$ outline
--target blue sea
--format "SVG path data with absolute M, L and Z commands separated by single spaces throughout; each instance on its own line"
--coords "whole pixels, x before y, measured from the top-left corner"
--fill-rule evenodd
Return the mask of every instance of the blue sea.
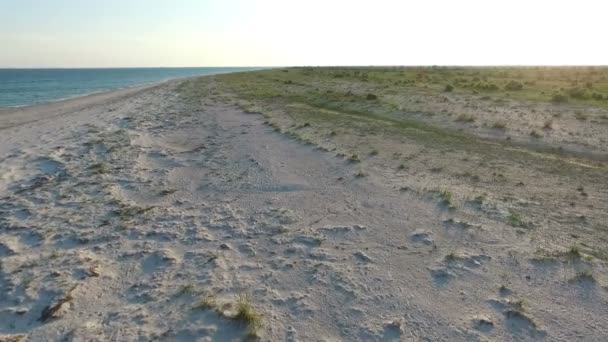
M 253 67 L 194 67 L 192 68 L 115 68 L 93 69 L 0 69 L 0 108 L 22 106 L 48 102 L 108 90 L 162 81 L 177 78 L 254 70 L 261 69 Z

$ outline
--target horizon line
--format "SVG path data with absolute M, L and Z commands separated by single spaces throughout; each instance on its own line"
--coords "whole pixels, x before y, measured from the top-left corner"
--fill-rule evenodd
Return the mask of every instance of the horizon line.
M 0 66 L 0 70 L 33 70 L 37 69 L 41 70 L 60 69 L 150 69 L 170 69 L 203 68 L 287 68 L 310 67 L 326 68 L 337 67 L 358 67 L 362 68 L 387 67 L 608 67 L 608 64 L 378 64 L 374 65 L 354 64 L 353 65 L 346 64 L 342 65 L 286 65 L 264 66 L 210 66 L 88 66 L 82 67 L 78 66 L 74 67 L 66 66 L 42 66 L 38 67 L 24 66 L 18 66 L 14 67 Z

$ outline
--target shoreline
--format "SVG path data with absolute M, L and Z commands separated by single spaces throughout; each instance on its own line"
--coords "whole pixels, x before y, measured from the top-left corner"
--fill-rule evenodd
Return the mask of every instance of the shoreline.
M 69 113 L 76 112 L 90 106 L 103 105 L 107 105 L 113 102 L 165 84 L 172 81 L 180 81 L 178 79 L 156 83 L 136 86 L 99 92 L 60 100 L 38 104 L 19 107 L 15 107 L 0 109 L 0 130 L 1 130 L 33 122 L 44 119 L 57 117 Z
M 150 85 L 157 85 L 162 83 L 171 81 L 175 80 L 179 80 L 179 78 L 175 79 L 170 79 L 162 81 L 145 83 L 126 86 L 125 87 L 111 88 L 100 90 L 90 92 L 76 95 L 53 99 L 35 103 L 29 104 L 19 105 L 4 107 L 0 107 L 0 114 L 1 116 L 3 111 L 7 111 L 13 109 L 21 109 L 29 107 L 46 105 L 58 102 L 72 100 L 93 95 L 105 93 L 133 88 L 138 87 Z
M 152 86 L 174 81 L 183 81 L 200 77 L 224 74 L 253 71 L 271 68 L 261 68 L 252 67 L 252 70 L 239 70 L 227 72 L 222 72 L 189 76 L 169 78 L 163 80 L 140 83 L 114 88 L 110 88 L 64 97 L 42 101 L 42 102 L 10 106 L 4 107 L 0 106 L 0 116 L 9 111 L 14 110 L 22 109 L 30 107 L 39 106 L 86 97 L 93 95 L 123 90 L 145 86 Z M 147 68 L 82 68 L 82 70 L 125 69 L 149 69 Z M 47 69 L 41 69 L 44 70 L 48 70 L 63 69 L 61 68 L 51 68 Z M 17 68 L 14 70 L 33 70 L 31 69 L 27 69 Z M 66 70 L 81 70 L 79 69 L 71 69 L 67 68 Z M 11 69 L 6 69 L 0 68 L 0 70 L 13 70 Z M 157 68 L 148 68 L 152 70 Z
M 135 95 L 143 91 L 169 84 L 173 82 L 182 82 L 194 79 L 225 74 L 238 73 L 245 73 L 255 71 L 260 69 L 229 72 L 173 78 L 161 81 L 99 91 L 35 104 L 13 107 L 0 108 L 0 131 L 9 128 L 33 122 L 47 118 L 51 118 L 81 110 L 89 106 L 96 105 L 106 105 L 112 102 L 131 96 Z

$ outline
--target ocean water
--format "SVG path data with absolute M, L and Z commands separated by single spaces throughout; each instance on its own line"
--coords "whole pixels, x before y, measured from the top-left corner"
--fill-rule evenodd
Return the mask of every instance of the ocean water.
M 0 108 L 22 106 L 48 102 L 108 90 L 162 81 L 177 78 L 261 69 L 252 67 L 201 67 L 199 68 L 117 68 L 95 69 L 0 69 Z

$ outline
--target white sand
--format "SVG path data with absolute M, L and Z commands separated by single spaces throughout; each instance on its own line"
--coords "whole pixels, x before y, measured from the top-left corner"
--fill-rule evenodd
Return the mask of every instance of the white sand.
M 600 341 L 608 335 L 608 309 L 602 264 L 594 266 L 598 283 L 584 285 L 554 281 L 555 277 L 571 277 L 575 271 L 556 265 L 532 264 L 523 253 L 528 245 L 516 232 L 495 221 L 463 212 L 459 220 L 444 222 L 453 215 L 413 193 L 397 191 L 383 173 L 361 178 L 353 177 L 358 170 L 345 160 L 285 138 L 263 124 L 260 117 L 214 101 L 195 107 L 185 104 L 174 91 L 178 81 L 156 86 L 128 89 L 45 105 L 0 112 L 0 335 L 22 335 L 33 341 L 55 340 L 148 341 L 240 340 L 247 334 L 246 327 L 228 318 L 234 312 L 237 295 L 248 294 L 254 308 L 262 315 L 261 339 L 275 341 L 407 341 L 574 340 Z M 194 308 L 204 297 L 215 299 L 217 310 Z M 48 306 L 58 310 L 47 321 L 39 321 Z

